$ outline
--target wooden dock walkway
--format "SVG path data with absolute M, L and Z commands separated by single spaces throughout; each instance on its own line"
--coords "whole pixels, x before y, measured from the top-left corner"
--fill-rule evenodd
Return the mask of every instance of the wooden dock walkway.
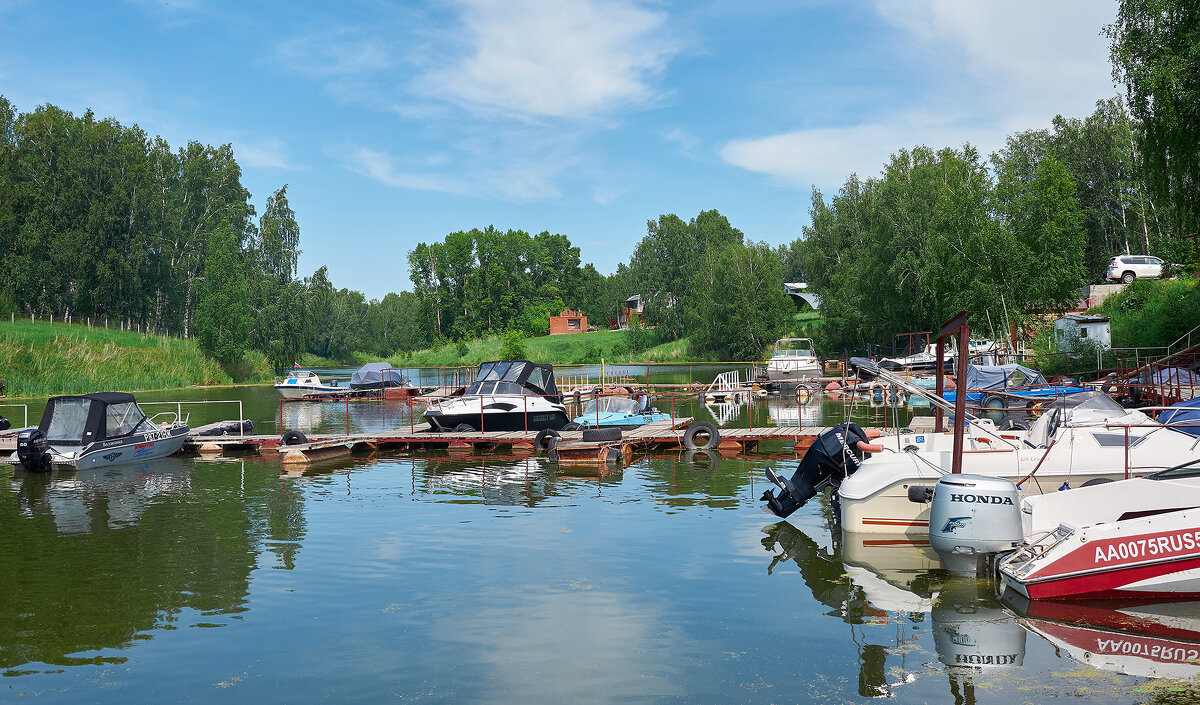
M 432 432 L 428 430 L 397 429 L 378 433 L 350 434 L 312 434 L 304 444 L 282 445 L 280 436 L 271 435 L 215 436 L 190 436 L 182 451 L 205 455 L 250 452 L 279 457 L 284 464 L 306 464 L 358 452 L 373 452 L 378 450 L 441 449 L 457 452 L 508 446 L 515 451 L 534 451 L 535 431 Z M 801 455 L 816 437 L 831 427 L 772 426 L 747 428 L 719 428 L 720 443 L 716 449 L 724 454 L 753 452 L 762 441 L 789 441 L 794 454 Z M 645 425 L 623 432 L 619 444 L 649 452 L 681 449 L 687 426 L 694 419 L 682 417 Z M 559 431 L 563 443 L 578 447 L 582 442 L 582 431 Z M 916 417 L 910 427 L 916 432 L 931 432 L 932 417 Z M 15 451 L 15 437 L 0 438 L 0 454 Z M 895 432 L 893 430 L 867 429 L 869 436 Z

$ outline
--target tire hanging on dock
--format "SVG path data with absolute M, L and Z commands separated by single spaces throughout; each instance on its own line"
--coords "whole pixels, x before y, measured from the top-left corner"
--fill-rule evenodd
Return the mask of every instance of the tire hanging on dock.
M 697 421 L 689 425 L 686 429 L 682 441 L 687 450 L 709 450 L 717 447 L 721 443 L 720 433 L 714 424 L 704 421 Z M 698 438 L 708 438 L 705 442 L 699 443 Z
M 291 445 L 308 444 L 308 439 L 301 431 L 289 431 L 282 436 L 281 441 L 282 445 Z

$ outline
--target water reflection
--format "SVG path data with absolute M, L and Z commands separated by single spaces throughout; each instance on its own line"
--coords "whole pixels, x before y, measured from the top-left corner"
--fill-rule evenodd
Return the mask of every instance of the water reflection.
M 928 620 L 938 660 L 943 666 L 950 694 L 956 703 L 975 703 L 975 677 L 1000 669 L 1019 667 L 1024 663 L 1026 631 L 993 595 L 987 582 L 955 578 L 939 568 L 936 557 L 928 547 L 901 537 L 875 537 L 867 541 L 833 532 L 827 549 L 791 523 L 781 522 L 764 528 L 763 548 L 774 554 L 767 570 L 770 574 L 782 563 L 794 563 L 817 601 L 829 608 L 827 614 L 853 626 L 896 626 L 895 630 L 851 630 L 859 649 L 858 694 L 867 697 L 891 697 L 899 687 L 912 683 L 928 671 L 924 664 L 905 660 L 916 647 L 918 631 Z
M 1130 675 L 1158 678 L 1193 679 L 1200 675 L 1200 602 L 1154 603 L 1126 603 L 1047 601 L 1031 602 L 1016 593 L 1008 592 L 1002 599 L 1022 617 L 1021 624 L 1078 662 L 1099 669 Z
M 184 492 L 190 487 L 189 464 L 177 456 L 148 462 L 84 471 L 83 475 L 76 469 L 61 465 L 47 473 L 29 473 L 14 465 L 11 483 L 16 492 L 19 514 L 24 517 L 40 516 L 51 518 L 58 532 L 65 534 L 93 534 L 132 526 L 138 521 L 147 507 L 163 499 L 165 495 Z
M 40 665 L 61 666 L 123 662 L 125 657 L 114 651 L 151 637 L 157 630 L 228 624 L 247 609 L 250 577 L 266 544 L 277 540 L 295 543 L 304 533 L 300 496 L 280 491 L 275 473 L 246 475 L 240 462 L 207 463 L 168 458 L 141 464 L 97 470 L 29 474 L 8 465 L 0 469 L 0 563 L 4 578 L 0 598 L 0 668 L 38 672 Z M 287 549 L 279 555 L 281 562 L 290 560 Z

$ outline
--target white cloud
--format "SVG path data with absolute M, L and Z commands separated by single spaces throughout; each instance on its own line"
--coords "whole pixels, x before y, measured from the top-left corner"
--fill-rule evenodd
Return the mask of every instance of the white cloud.
M 875 112 L 883 116 L 869 122 L 808 128 L 757 138 L 732 139 L 719 152 L 726 162 L 801 188 L 817 185 L 828 192 L 840 186 L 851 172 L 865 177 L 878 174 L 891 153 L 921 144 L 936 148 L 972 143 L 986 154 L 1003 146 L 1006 136 L 1016 131 L 1046 127 L 1054 115 L 1081 116 L 1091 113 L 1096 101 L 1117 93 L 1111 82 L 1107 43 L 1099 32 L 1115 15 L 1115 4 L 1090 0 L 1065 0 L 1051 3 L 1022 0 L 963 2 L 956 0 L 877 0 L 876 7 L 883 20 L 903 33 L 893 45 L 882 48 L 879 60 L 902 62 L 925 74 L 910 105 L 880 105 Z
M 291 169 L 295 167 L 286 156 L 282 143 L 277 138 L 255 143 L 243 140 L 233 140 L 235 155 L 238 162 L 246 166 L 261 168 Z
M 626 0 L 463 0 L 461 42 L 452 42 L 463 55 L 446 67 L 432 71 L 420 81 L 421 91 L 471 108 L 522 116 L 572 118 L 591 118 L 626 106 L 651 104 L 658 98 L 649 83 L 664 70 L 667 62 L 679 49 L 668 32 L 666 13 L 649 10 Z
M 484 198 L 499 198 L 515 201 L 532 201 L 554 198 L 560 195 L 553 182 L 560 170 L 545 166 L 554 159 L 540 160 L 531 159 L 489 160 L 477 159 L 474 164 L 465 166 L 441 154 L 422 157 L 400 157 L 381 151 L 358 146 L 341 152 L 341 160 L 351 170 L 390 186 L 409 189 L 449 193 Z
M 289 68 L 316 77 L 326 78 L 385 71 L 395 67 L 397 60 L 389 42 L 367 30 L 344 27 L 321 28 L 323 29 L 284 42 L 276 49 L 276 59 Z

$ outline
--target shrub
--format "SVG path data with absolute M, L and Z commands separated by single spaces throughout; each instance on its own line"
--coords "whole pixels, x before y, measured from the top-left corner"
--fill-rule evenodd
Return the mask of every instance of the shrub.
M 502 337 L 500 355 L 501 359 L 507 360 L 526 359 L 528 356 L 524 343 L 524 334 L 519 330 L 515 329 L 506 332 Z

